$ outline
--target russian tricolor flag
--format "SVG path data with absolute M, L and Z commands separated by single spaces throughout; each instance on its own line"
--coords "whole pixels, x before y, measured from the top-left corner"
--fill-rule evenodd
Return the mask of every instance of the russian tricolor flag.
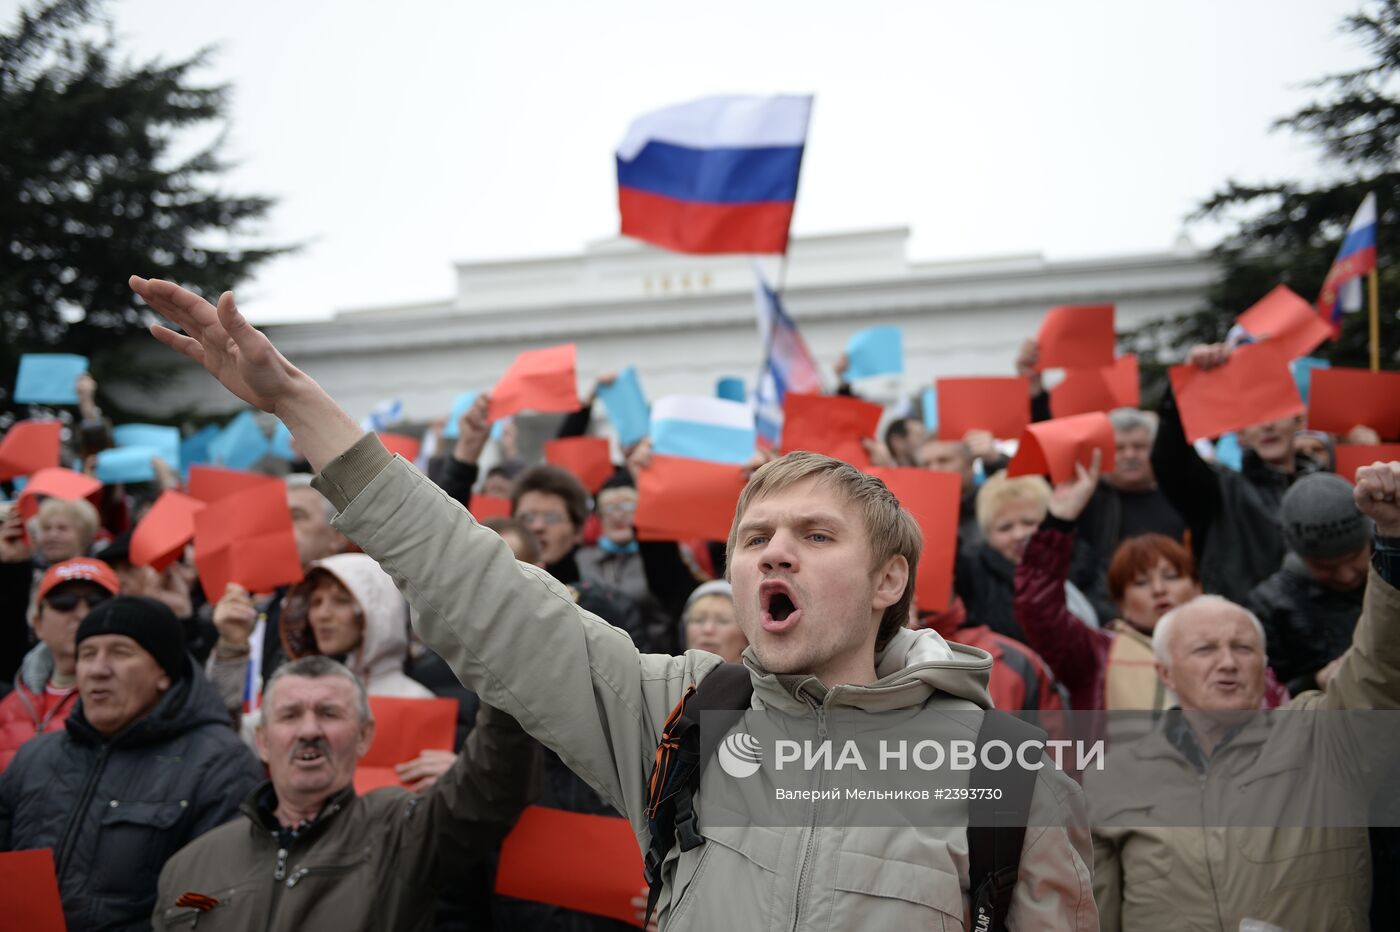
M 1351 222 L 1335 260 L 1326 277 L 1316 304 L 1316 310 L 1333 328 L 1334 334 L 1340 333 L 1343 310 L 1359 310 L 1361 305 L 1359 286 L 1359 277 L 1376 268 L 1378 219 L 1375 195 L 1372 191 L 1366 195 Z
M 794 322 L 784 310 L 779 295 L 769 286 L 755 262 L 756 283 L 755 292 L 758 327 L 764 350 L 764 359 L 754 396 L 756 426 L 759 437 L 768 449 L 776 448 L 781 434 L 783 405 L 787 393 L 820 394 L 824 391 L 819 367 Z
M 785 253 L 811 107 L 812 96 L 722 96 L 702 99 L 645 114 L 631 125 L 617 152 L 621 232 L 672 251 L 688 253 Z

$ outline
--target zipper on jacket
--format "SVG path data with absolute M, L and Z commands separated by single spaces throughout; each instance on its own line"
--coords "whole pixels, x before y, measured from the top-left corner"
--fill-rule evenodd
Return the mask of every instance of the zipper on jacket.
M 104 744 L 99 751 L 97 759 L 85 783 L 76 803 L 70 815 L 56 859 L 56 876 L 62 879 L 74 837 L 95 792 L 97 782 L 104 771 L 111 745 Z
M 800 867 L 791 929 L 795 931 L 801 927 L 801 913 L 808 876 L 809 867 L 814 858 L 817 845 L 817 827 L 820 802 L 819 793 L 822 788 L 822 773 L 819 769 L 817 776 L 816 795 L 812 801 L 811 818 L 808 828 L 809 836 Z M 817 717 L 817 732 L 819 739 L 828 737 L 825 706 L 809 700 Z
M 279 847 L 277 854 L 277 858 L 273 878 L 276 881 L 282 881 L 286 876 L 286 871 L 288 852 L 287 848 Z
M 282 846 L 278 832 L 269 832 L 273 842 L 278 848 L 276 864 L 273 875 L 274 883 L 271 890 L 266 920 L 263 927 L 266 931 L 272 929 L 277 913 L 283 886 L 281 882 L 285 876 L 287 859 L 289 852 L 287 848 Z
M 359 863 L 347 865 L 301 868 L 292 873 L 286 880 L 285 885 L 289 888 L 295 887 L 306 876 L 314 874 L 323 874 L 346 873 L 359 866 Z

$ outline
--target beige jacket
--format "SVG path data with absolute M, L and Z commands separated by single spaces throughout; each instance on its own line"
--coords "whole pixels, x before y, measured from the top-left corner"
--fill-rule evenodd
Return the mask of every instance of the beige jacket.
M 1263 920 L 1292 932 L 1368 929 L 1371 868 L 1366 828 L 1318 828 L 1322 806 L 1334 813 L 1346 799 L 1369 799 L 1382 773 L 1359 768 L 1367 735 L 1375 720 L 1345 719 L 1337 711 L 1400 708 L 1400 593 L 1372 570 L 1353 645 L 1325 692 L 1305 692 L 1283 708 L 1335 714 L 1279 715 L 1251 722 L 1214 753 L 1204 776 L 1192 766 L 1160 727 L 1141 740 L 1112 750 L 1104 773 L 1089 772 L 1085 781 L 1094 826 L 1095 890 L 1104 932 L 1168 929 L 1235 932 L 1243 918 Z M 1169 798 L 1173 813 L 1199 807 L 1205 827 L 1147 828 L 1154 806 Z M 1287 827 L 1264 827 L 1280 816 L 1294 824 Z
M 334 524 L 383 565 L 410 600 L 418 633 L 483 700 L 510 714 L 628 818 L 642 846 L 648 838 L 644 812 L 646 785 L 663 722 L 685 691 L 721 662 L 717 656 L 695 650 L 680 656 L 640 655 L 625 633 L 577 607 L 566 589 L 542 571 L 516 562 L 505 544 L 401 458 L 391 457 L 371 434 L 325 469 L 315 484 L 341 512 Z M 967 913 L 967 832 L 956 827 L 829 829 L 707 826 L 702 806 L 696 810 L 708 843 L 683 854 L 674 848 L 664 867 L 659 922 L 667 929 L 963 929 Z M 748 656 L 755 708 L 778 707 L 813 716 L 812 707 L 887 710 L 933 707 L 951 710 L 986 709 L 990 657 L 979 650 L 953 650 L 931 632 L 903 631 L 878 660 L 879 681 L 867 687 L 839 686 L 826 691 L 813 677 L 768 675 Z M 1089 864 L 1091 850 L 1080 789 L 1048 767 L 1041 771 L 1032 802 L 1033 823 L 1077 826 L 1028 829 L 1009 923 L 1014 930 L 1087 930 L 1097 926 Z

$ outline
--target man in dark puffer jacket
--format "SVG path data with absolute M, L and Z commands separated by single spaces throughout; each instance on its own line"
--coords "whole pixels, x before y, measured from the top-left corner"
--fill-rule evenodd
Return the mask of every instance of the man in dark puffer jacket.
M 80 700 L 67 719 L 65 731 L 41 735 L 24 745 L 0 778 L 0 850 L 53 848 L 68 929 L 149 929 L 159 873 L 167 859 L 192 839 L 237 815 L 238 805 L 261 780 L 261 767 L 231 728 L 220 697 L 185 653 L 179 622 L 168 608 L 152 599 L 119 596 L 92 609 L 77 629 L 77 682 Z
M 1283 535 L 1289 551 L 1282 568 L 1252 590 L 1247 603 L 1265 628 L 1270 664 L 1294 696 L 1312 689 L 1325 688 L 1336 661 L 1350 646 L 1362 605 L 1371 552 L 1369 521 L 1355 508 L 1351 485 L 1338 475 L 1318 473 L 1299 479 L 1283 497 L 1280 513 Z

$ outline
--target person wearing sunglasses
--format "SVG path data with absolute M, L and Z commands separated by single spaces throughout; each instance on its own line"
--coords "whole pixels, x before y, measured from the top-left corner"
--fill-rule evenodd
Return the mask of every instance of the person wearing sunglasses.
M 101 560 L 80 557 L 55 564 L 41 578 L 31 616 L 31 625 L 39 641 L 25 656 L 13 691 L 0 701 L 0 772 L 6 768 L 20 746 L 39 733 L 62 730 L 66 719 L 77 698 L 75 637 L 78 625 L 92 608 L 119 593 L 119 580 L 114 570 Z

